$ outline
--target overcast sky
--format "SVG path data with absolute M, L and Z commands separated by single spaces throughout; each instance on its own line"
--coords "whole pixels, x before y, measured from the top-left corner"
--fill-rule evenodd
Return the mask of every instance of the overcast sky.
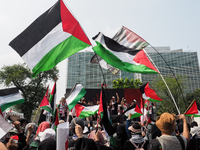
M 64 0 L 64 1 L 80 23 L 91 42 L 95 47 L 95 44 L 91 37 L 95 36 L 99 32 L 101 32 L 108 36 L 113 37 L 116 32 L 120 29 L 122 25 L 128 28 L 139 35 L 152 45 L 155 46 L 170 46 L 172 50 L 177 49 L 182 49 L 185 51 L 197 51 L 200 57 L 200 51 L 199 47 L 200 39 L 200 1 L 198 0 L 155 0 L 70 0 Z M 0 59 L 0 68 L 4 65 L 11 65 L 17 63 L 23 63 L 21 57 L 7 44 L 19 34 L 39 16 L 56 3 L 56 0 L 13 0 L 5 1 L 5 0 L 1 2 L 0 9 L 0 48 L 1 52 Z M 57 65 L 60 70 L 60 77 L 58 81 L 57 88 L 58 93 L 57 96 L 57 100 L 61 99 L 65 92 L 66 78 L 65 80 L 66 72 L 66 60 Z M 54 83 L 50 83 L 50 87 L 52 87 Z

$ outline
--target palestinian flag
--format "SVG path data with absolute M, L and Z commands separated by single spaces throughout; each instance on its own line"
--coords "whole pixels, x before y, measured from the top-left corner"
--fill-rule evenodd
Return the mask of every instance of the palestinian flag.
M 120 70 L 112 66 L 105 61 L 99 56 L 96 54 L 91 58 L 90 64 L 91 63 L 98 64 L 103 68 L 110 71 L 111 73 L 115 75 L 118 74 L 118 73 Z
M 83 118 L 89 117 L 90 116 L 96 114 L 99 109 L 99 105 L 89 105 L 81 103 L 79 103 L 75 105 L 76 115 L 76 117 Z
M 55 132 L 56 132 L 58 124 L 59 124 L 59 119 L 58 115 L 59 111 L 58 113 L 58 108 L 55 109 L 55 114 L 54 118 L 55 118 L 54 124 L 54 128 Z
M 56 98 L 56 80 L 53 87 L 53 88 L 51 92 L 49 100 L 52 110 L 54 110 L 55 106 Z
M 63 0 L 59 0 L 57 3 L 44 13 L 38 18 L 9 44 L 22 58 L 27 64 L 32 71 L 33 72 L 32 77 L 36 77 L 38 73 L 49 70 L 56 66 L 60 62 L 65 59 L 77 52 L 91 45 L 90 41 L 85 34 L 79 23 L 67 8 L 64 3 Z
M 40 104 L 39 107 L 47 111 L 48 112 L 50 112 L 53 116 L 53 112 L 50 104 L 48 98 L 48 89 L 47 87 L 47 91 Z
M 100 95 L 100 99 L 99 106 L 98 115 L 102 117 L 100 118 L 103 118 L 103 110 L 104 112 L 103 108 L 103 104 L 102 93 L 102 89 Z
M 147 124 L 152 125 L 156 123 L 156 121 L 150 118 L 149 118 L 147 122 Z
M 75 106 L 86 93 L 86 92 L 82 85 L 80 84 L 75 84 L 73 88 L 67 93 L 66 94 L 66 101 L 68 105 L 68 109 L 71 110 L 74 106 L 75 108 Z
M 24 98 L 23 98 L 19 92 L 20 91 L 16 88 L 10 88 L 6 89 L 0 90 L 0 107 L 2 112 L 6 110 L 7 108 L 17 104 L 20 104 L 25 102 Z
M 129 115 L 130 112 L 132 114 L 131 119 L 136 118 L 144 114 L 142 113 L 141 109 L 137 106 L 139 105 L 135 104 L 134 105 L 130 107 L 125 111 L 124 110 L 123 114 L 128 117 Z
M 149 87 L 149 83 L 147 81 L 147 83 L 142 85 L 140 88 L 140 89 L 143 99 L 148 100 L 154 102 L 162 102 L 162 99 L 161 99 L 157 96 L 156 92 Z
M 97 46 L 93 47 L 93 49 L 96 53 L 97 54 L 109 64 L 112 66 L 124 71 L 129 72 L 141 73 L 150 74 L 158 74 L 158 72 L 156 69 L 149 60 L 146 55 L 142 48 L 146 47 L 148 44 L 147 42 L 133 32 L 128 29 L 124 27 L 122 27 L 122 28 L 112 39 L 100 33 L 94 37 L 93 36 L 93 40 L 95 40 L 97 44 Z
M 200 106 L 198 103 L 197 105 L 196 99 L 191 106 L 187 111 L 185 114 L 187 116 L 192 116 L 193 115 L 195 117 L 200 117 Z

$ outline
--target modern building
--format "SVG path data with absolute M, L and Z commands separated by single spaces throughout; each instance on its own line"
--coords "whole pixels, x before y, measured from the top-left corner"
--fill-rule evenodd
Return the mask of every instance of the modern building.
M 66 88 L 72 88 L 75 83 L 80 83 L 86 88 L 95 89 L 100 88 L 101 83 L 103 83 L 105 78 L 108 88 L 112 88 L 112 82 L 114 79 L 123 78 L 135 79 L 140 78 L 142 82 L 148 82 L 152 81 L 160 75 L 146 74 L 130 73 L 122 71 L 117 74 L 118 75 L 113 75 L 110 71 L 100 68 L 99 64 L 94 64 L 90 63 L 90 61 L 95 52 L 87 51 L 85 52 L 80 52 L 73 55 L 68 58 L 67 65 L 67 83 Z M 168 66 L 169 65 L 176 75 L 186 75 L 188 83 L 186 83 L 188 88 L 188 92 L 192 92 L 200 87 L 200 73 L 197 52 L 183 52 L 181 49 L 177 50 L 170 50 L 170 47 L 156 47 L 155 49 L 148 47 L 144 50 L 146 50 L 148 54 L 154 62 L 163 76 L 167 75 L 172 74 Z M 166 61 L 168 64 L 167 66 Z

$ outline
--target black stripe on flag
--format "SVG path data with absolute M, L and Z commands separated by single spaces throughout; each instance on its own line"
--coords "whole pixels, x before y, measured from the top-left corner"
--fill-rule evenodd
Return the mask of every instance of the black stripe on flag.
M 128 53 L 129 54 L 134 56 L 141 50 L 137 50 L 125 47 L 125 46 L 119 44 L 119 43 L 112 39 L 102 34 L 102 35 L 104 38 L 105 43 L 108 48 L 113 51 L 120 52 Z M 92 39 L 94 40 L 98 37 L 100 33 L 98 34 L 94 37 Z
M 77 84 L 77 82 L 71 90 L 67 90 L 66 88 L 66 91 L 65 98 L 67 99 L 69 97 L 76 87 Z
M 60 9 L 60 1 L 58 1 L 58 2 L 44 13 L 39 17 L 28 27 L 20 34 L 8 44 L 11 46 L 20 56 L 22 56 L 28 51 L 53 29 L 56 26 L 61 22 Z
M 0 90 L 0 96 L 5 96 L 17 93 L 19 93 L 19 92 L 18 88 L 7 88 L 9 89 L 4 89 Z
M 145 91 L 144 90 L 147 83 L 143 84 L 140 88 L 141 94 L 145 93 Z

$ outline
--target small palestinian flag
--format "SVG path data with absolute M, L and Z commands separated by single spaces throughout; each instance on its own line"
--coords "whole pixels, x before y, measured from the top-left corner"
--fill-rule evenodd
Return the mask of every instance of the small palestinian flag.
M 149 60 L 145 53 L 142 49 L 149 45 L 146 41 L 130 30 L 123 26 L 120 30 L 112 39 L 106 36 L 101 33 L 98 34 L 92 39 L 96 41 L 97 46 L 93 47 L 93 49 L 97 55 L 98 55 L 105 61 L 112 66 L 119 69 L 127 72 L 131 72 L 149 74 L 157 74 L 159 73 Z
M 147 122 L 147 124 L 148 124 L 152 125 L 156 123 L 155 120 L 154 120 L 150 118 L 149 118 Z
M 147 81 L 147 83 L 142 85 L 140 88 L 140 89 L 143 99 L 148 100 L 154 102 L 162 102 L 162 99 L 161 99 L 157 96 L 156 92 L 149 87 L 149 83 Z
M 7 88 L 9 89 L 4 89 L 0 90 L 0 107 L 2 112 L 6 110 L 7 108 L 12 106 L 18 104 L 24 103 L 25 100 L 24 99 L 19 92 L 20 91 L 16 88 Z
M 59 120 L 58 113 L 58 108 L 56 108 L 55 113 L 54 119 L 55 117 L 54 128 L 55 132 L 56 132 L 58 124 L 59 124 Z
M 91 63 L 98 64 L 103 68 L 110 71 L 111 73 L 115 75 L 118 74 L 118 73 L 120 70 L 112 66 L 105 61 L 99 56 L 96 54 L 91 58 L 90 64 Z
M 192 116 L 193 115 L 195 117 L 200 117 L 200 105 L 198 104 L 197 104 L 196 100 L 195 100 L 192 105 L 189 109 L 185 114 L 187 116 Z
M 93 115 L 96 114 L 99 109 L 99 105 L 88 105 L 81 103 L 79 103 L 75 105 L 76 115 L 76 117 L 83 118 L 85 118 Z
M 59 0 L 57 3 L 39 17 L 28 27 L 9 44 L 22 58 L 27 64 L 32 71 L 33 72 L 32 77 L 36 77 L 38 73 L 49 70 L 56 66 L 60 62 L 77 52 L 90 46 L 91 44 L 89 40 L 85 34 L 79 23 L 67 8 L 63 1 L 64 0 Z
M 48 112 L 50 112 L 53 116 L 53 112 L 50 104 L 48 100 L 46 95 L 45 95 L 40 104 L 39 107 L 47 111 Z
M 75 84 L 73 88 L 69 92 L 65 94 L 66 98 L 67 106 L 68 104 L 68 109 L 71 111 L 72 108 L 75 107 L 75 106 L 86 93 L 86 92 L 82 85 L 80 84 Z
M 123 114 L 128 117 L 129 115 L 130 112 L 132 114 L 131 119 L 136 118 L 144 114 L 142 113 L 141 109 L 137 106 L 139 105 L 135 104 L 134 105 L 130 107 L 125 111 L 124 110 Z
M 51 92 L 49 100 L 52 110 L 54 110 L 55 106 L 56 98 L 56 80 L 53 87 L 53 88 Z

